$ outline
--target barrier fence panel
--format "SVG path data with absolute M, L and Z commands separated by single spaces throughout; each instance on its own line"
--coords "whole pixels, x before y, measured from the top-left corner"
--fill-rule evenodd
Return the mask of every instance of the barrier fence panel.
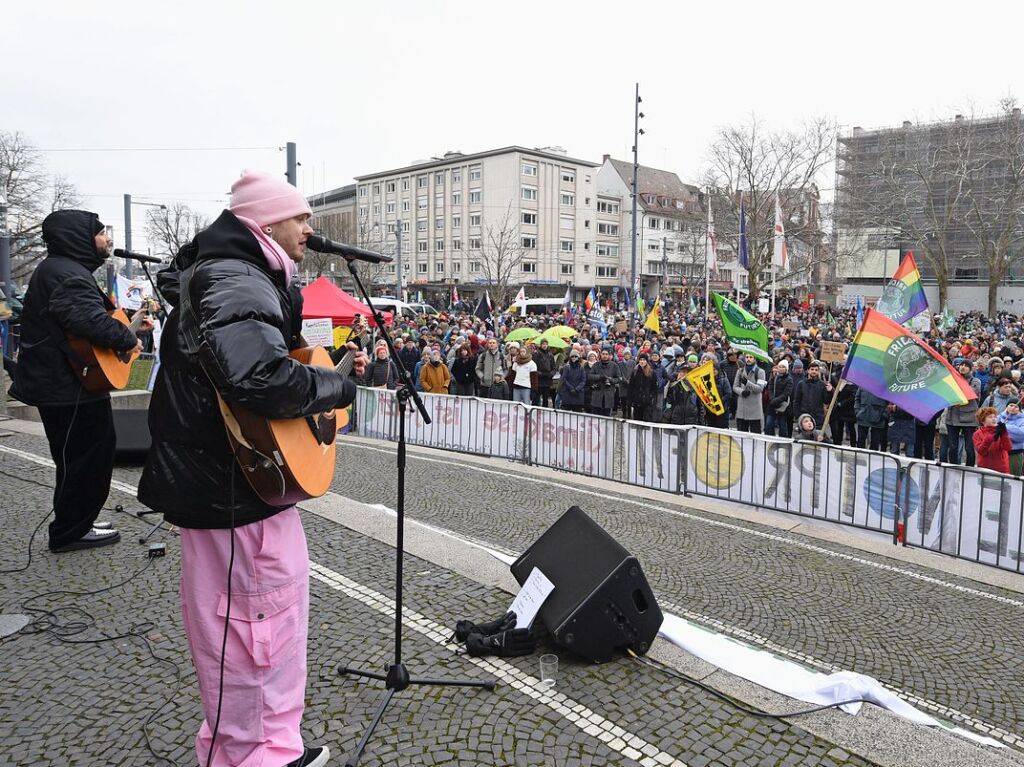
M 614 479 L 614 458 L 617 446 L 616 440 L 617 424 L 616 419 L 582 413 L 531 407 L 528 414 L 529 428 L 527 462 L 556 469 L 608 479 Z
M 684 428 L 677 426 L 670 426 L 631 421 L 625 421 L 623 432 L 623 446 L 625 450 L 626 475 L 622 480 L 631 484 L 674 493 L 681 493 L 684 440 Z
M 397 408 L 394 392 L 386 389 L 358 387 L 355 405 L 356 434 L 365 437 L 393 441 L 397 439 L 397 424 L 396 420 Z
M 1013 477 L 975 468 L 904 459 L 905 479 L 901 494 L 905 525 L 905 545 L 923 548 L 1017 572 L 1022 572 L 1021 546 L 1024 532 L 1024 482 Z
M 887 533 L 892 532 L 895 523 L 900 465 L 894 456 L 863 450 L 837 447 L 823 443 L 796 441 L 692 426 L 685 433 L 685 490 L 689 492 Z

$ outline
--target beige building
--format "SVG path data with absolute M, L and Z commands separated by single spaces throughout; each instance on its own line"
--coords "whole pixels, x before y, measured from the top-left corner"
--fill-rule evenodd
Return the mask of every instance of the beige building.
M 562 296 L 570 284 L 582 295 L 597 281 L 595 163 L 569 157 L 561 148 L 531 149 L 513 146 L 471 154 L 455 152 L 399 168 L 357 177 L 355 205 L 358 228 L 370 240 L 379 233 L 394 253 L 395 228 L 401 229 L 401 253 L 409 295 L 445 305 L 454 285 L 465 300 L 482 294 L 486 287 L 502 280 L 514 291 L 525 285 L 527 297 Z M 383 283 L 395 282 L 395 264 L 385 268 Z

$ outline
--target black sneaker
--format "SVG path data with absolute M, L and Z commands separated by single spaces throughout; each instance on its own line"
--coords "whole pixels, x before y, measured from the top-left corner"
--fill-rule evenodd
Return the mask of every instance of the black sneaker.
M 79 539 L 63 546 L 57 547 L 51 547 L 51 552 L 56 553 L 63 553 L 106 546 L 116 543 L 120 540 L 120 535 L 119 531 L 111 529 L 103 530 L 93 528 L 86 535 Z
M 327 763 L 330 754 L 328 747 L 321 747 L 305 748 L 303 756 L 289 763 L 286 767 L 321 767 Z

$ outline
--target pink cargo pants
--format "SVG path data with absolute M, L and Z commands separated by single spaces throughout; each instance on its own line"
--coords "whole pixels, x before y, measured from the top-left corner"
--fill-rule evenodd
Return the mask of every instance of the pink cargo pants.
M 298 510 L 293 507 L 262 521 L 235 528 L 229 623 L 224 661 L 224 682 L 220 721 L 211 763 L 212 767 L 281 767 L 303 755 L 300 725 L 304 707 L 309 600 L 309 568 L 307 544 Z M 227 577 L 231 548 L 231 530 L 181 529 L 181 604 L 183 621 L 199 683 L 201 701 L 205 718 L 196 737 L 196 751 L 201 767 L 205 767 L 217 714 L 222 643 L 228 606 Z

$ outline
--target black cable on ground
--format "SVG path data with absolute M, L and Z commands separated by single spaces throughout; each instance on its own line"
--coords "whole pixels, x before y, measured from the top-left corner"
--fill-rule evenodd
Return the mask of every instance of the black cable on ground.
M 686 683 L 697 687 L 728 703 L 744 713 L 761 718 L 769 718 L 782 720 L 794 717 L 807 715 L 853 703 L 874 703 L 862 698 L 851 699 L 838 702 L 790 712 L 767 712 L 750 708 L 733 697 L 658 661 L 638 656 L 629 649 L 626 653 L 640 664 L 659 671 Z

